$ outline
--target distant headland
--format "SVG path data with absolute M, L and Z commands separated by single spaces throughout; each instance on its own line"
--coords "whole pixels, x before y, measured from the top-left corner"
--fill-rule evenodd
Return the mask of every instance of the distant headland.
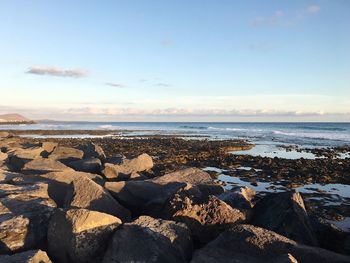
M 12 114 L 4 114 L 0 115 L 0 125 L 17 124 L 35 124 L 36 122 L 25 117 L 19 114 L 15 113 L 10 113 Z

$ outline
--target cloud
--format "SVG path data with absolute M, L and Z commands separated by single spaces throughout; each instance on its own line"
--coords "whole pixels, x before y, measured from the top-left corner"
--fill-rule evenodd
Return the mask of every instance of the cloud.
M 280 10 L 277 10 L 273 15 L 266 17 L 257 17 L 250 23 L 254 26 L 272 26 L 277 25 L 280 23 L 281 19 L 284 15 L 284 12 Z
M 64 69 L 56 67 L 46 66 L 30 66 L 26 72 L 26 73 L 31 74 L 41 75 L 45 75 L 59 77 L 67 77 L 78 78 L 87 77 L 88 74 L 87 71 L 79 69 Z
M 311 5 L 307 7 L 305 11 L 306 11 L 306 13 L 314 14 L 319 12 L 321 9 L 322 8 L 318 5 Z
M 157 83 L 155 84 L 154 85 L 154 86 L 165 87 L 171 87 L 172 85 L 168 83 Z
M 128 86 L 121 84 L 117 83 L 107 82 L 108 83 L 104 83 L 108 86 L 120 88 L 124 88 Z

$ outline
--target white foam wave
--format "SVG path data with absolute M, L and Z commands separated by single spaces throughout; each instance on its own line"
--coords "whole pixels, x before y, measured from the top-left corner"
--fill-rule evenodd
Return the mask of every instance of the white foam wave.
M 322 139 L 335 140 L 350 141 L 350 134 L 330 133 L 315 133 L 295 132 L 288 132 L 277 130 L 276 130 L 272 132 L 277 135 L 282 135 L 287 136 L 298 137 L 316 139 Z

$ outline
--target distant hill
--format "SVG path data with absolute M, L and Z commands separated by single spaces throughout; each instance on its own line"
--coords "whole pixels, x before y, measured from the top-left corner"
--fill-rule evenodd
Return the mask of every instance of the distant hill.
M 27 118 L 19 114 L 13 113 L 9 114 L 6 114 L 0 115 L 0 124 L 31 124 L 35 123 L 34 121 Z

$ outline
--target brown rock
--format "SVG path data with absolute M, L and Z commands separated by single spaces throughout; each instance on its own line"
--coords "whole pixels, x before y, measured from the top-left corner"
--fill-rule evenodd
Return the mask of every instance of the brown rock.
M 58 145 L 58 143 L 47 141 L 48 142 L 43 142 L 41 145 L 41 146 L 44 150 L 47 155 L 53 152 L 53 151 Z
M 193 184 L 193 185 L 198 184 L 204 184 L 213 183 L 213 180 L 209 174 L 200 169 L 196 168 L 188 168 L 186 169 L 180 170 L 175 172 L 164 175 L 150 180 L 152 182 L 159 184 L 165 184 L 173 182 L 179 182 Z
M 93 173 L 97 174 L 101 173 L 101 168 L 102 164 L 100 159 L 93 157 L 89 157 L 91 158 L 88 158 L 76 161 L 70 162 L 68 165 L 75 170 L 78 171 Z
M 27 251 L 11 255 L 0 255 L 0 263 L 52 263 L 50 259 L 47 255 L 45 251 L 39 250 L 31 250 Z
M 192 252 L 192 243 L 189 231 L 185 224 L 164 220 L 156 219 L 146 216 L 142 216 L 131 223 L 125 224 L 118 229 L 113 236 L 112 240 L 105 254 L 103 261 L 104 263 L 111 262 L 157 262 L 162 263 L 173 262 L 186 262 L 190 259 Z
M 71 162 L 71 161 L 80 160 L 83 158 L 84 154 L 84 152 L 80 150 L 73 148 L 69 147 L 57 146 L 54 150 L 49 156 L 49 158 L 56 160 L 58 160 L 64 163 Z
M 90 211 L 85 209 L 72 209 L 67 211 L 57 210 L 50 220 L 48 231 L 48 246 L 50 256 L 57 262 L 67 263 L 72 262 L 96 262 L 104 251 L 110 237 L 116 228 L 122 223 L 120 219 L 111 215 L 94 211 Z
M 133 173 L 136 173 L 148 170 L 152 168 L 153 166 L 153 162 L 151 157 L 147 154 L 141 154 L 143 155 L 139 155 L 137 158 L 131 159 L 124 159 L 121 164 L 117 165 L 109 164 L 105 164 L 105 167 L 103 171 L 104 176 L 108 179 L 113 180 L 111 179 L 116 179 L 121 176 L 129 175 Z
M 35 159 L 40 157 L 42 152 L 43 152 L 43 148 L 39 147 L 30 147 L 25 149 L 19 148 L 15 148 L 8 152 L 9 163 L 13 168 L 16 171 L 20 171 L 26 163 L 27 163 Z
M 24 194 L 11 194 L 0 199 L 0 253 L 12 253 L 20 250 L 35 249 L 45 245 L 46 239 L 48 220 L 54 211 L 56 204 L 51 199 L 32 196 Z
M 23 172 L 32 173 L 37 173 L 35 174 L 42 173 L 56 172 L 63 171 L 69 170 L 67 171 L 71 171 L 73 170 L 60 162 L 52 159 L 44 158 L 39 157 L 28 162 L 23 166 L 22 170 Z
M 102 148 L 98 145 L 94 143 L 89 142 L 88 144 L 80 147 L 80 148 L 84 153 L 84 158 L 97 158 L 101 160 L 103 162 L 105 162 L 106 158 L 106 156 Z
M 101 186 L 97 184 L 88 178 L 84 177 L 72 181 L 72 186 L 71 190 L 67 193 L 66 200 L 66 207 L 73 208 L 85 208 L 90 210 L 97 211 L 113 215 L 118 217 L 124 221 L 129 221 L 131 216 L 129 211 L 121 205 Z

